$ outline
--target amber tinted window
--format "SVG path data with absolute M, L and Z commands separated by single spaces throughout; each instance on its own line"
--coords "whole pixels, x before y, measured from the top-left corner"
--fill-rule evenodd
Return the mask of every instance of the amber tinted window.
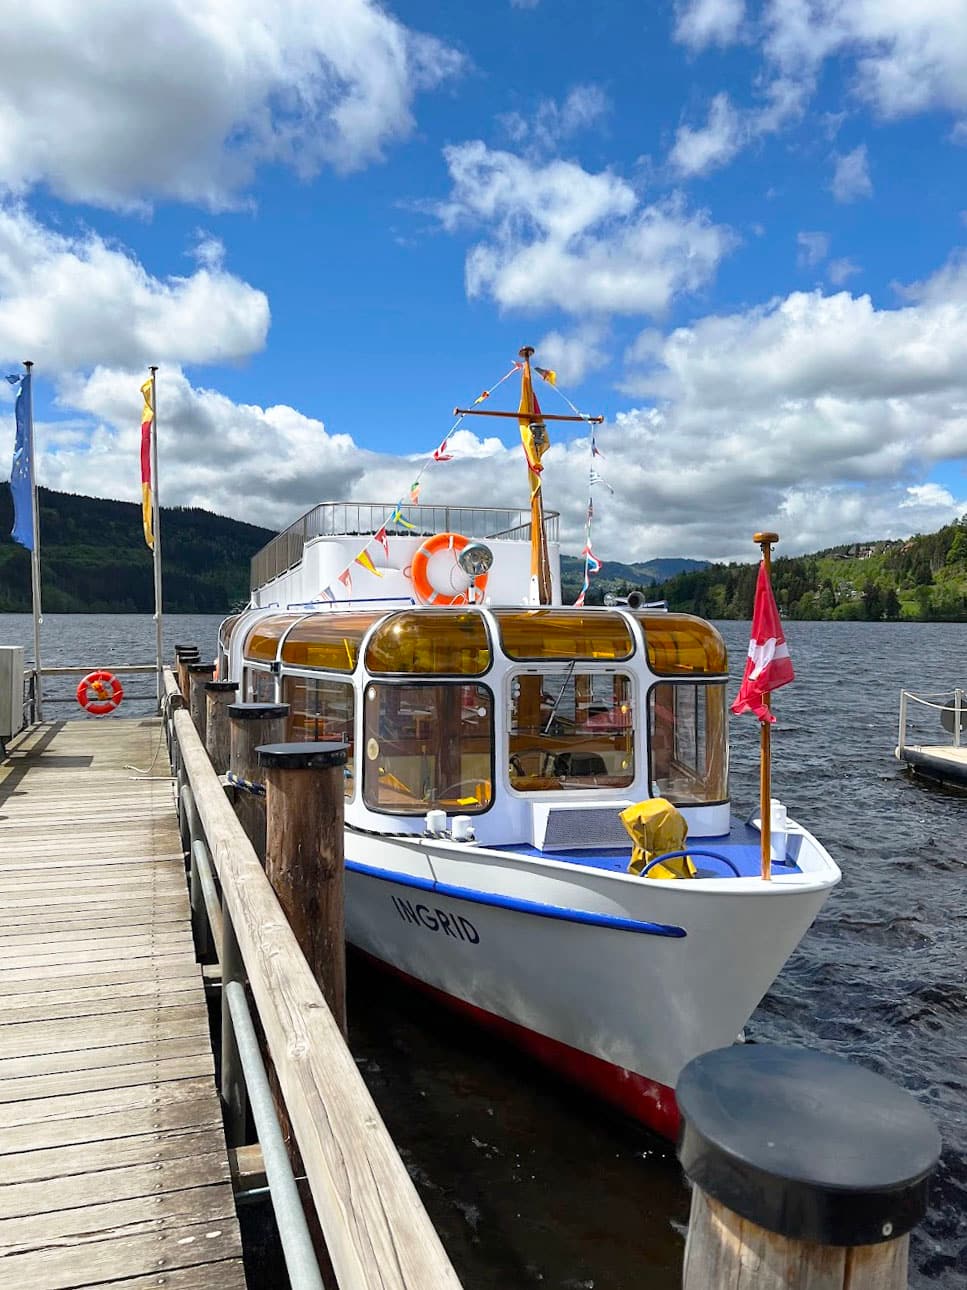
M 529 610 L 496 610 L 495 615 L 499 625 L 503 650 L 508 657 L 517 660 L 559 660 L 614 661 L 628 659 L 634 651 L 634 643 L 628 623 L 618 614 L 603 610 L 598 611 L 547 609 Z
M 367 646 L 366 664 L 371 673 L 413 674 L 432 674 L 448 676 L 480 676 L 490 667 L 491 655 L 486 625 L 478 612 L 462 612 L 450 610 L 407 611 L 394 614 L 380 624 Z
M 298 619 L 300 615 L 294 614 L 280 614 L 266 618 L 257 623 L 250 631 L 244 647 L 244 658 L 267 662 L 272 662 L 276 660 L 279 642 L 285 633 Z
M 645 634 L 649 667 L 658 676 L 680 676 L 693 674 L 724 675 L 728 669 L 726 646 L 716 628 L 704 620 L 685 614 L 653 614 L 639 613 L 637 616 Z
M 297 742 L 334 741 L 348 744 L 348 754 L 345 778 L 345 796 L 352 797 L 354 781 L 354 691 L 351 683 L 321 678 L 286 676 L 283 682 L 283 701 L 290 706 L 287 728 L 287 739 Z
M 648 720 L 650 763 L 653 794 L 663 796 L 677 804 L 695 804 L 725 801 L 728 796 L 726 685 L 663 682 L 652 687 L 648 697 Z
M 312 615 L 297 624 L 287 636 L 283 647 L 282 660 L 289 665 L 324 669 L 328 671 L 352 672 L 355 668 L 362 639 L 381 614 L 367 613 L 326 613 Z
M 377 685 L 366 686 L 364 714 L 364 799 L 371 808 L 391 814 L 422 814 L 430 808 L 441 808 L 452 814 L 475 814 L 487 809 L 492 799 L 493 735 L 492 699 L 489 690 L 477 684 Z

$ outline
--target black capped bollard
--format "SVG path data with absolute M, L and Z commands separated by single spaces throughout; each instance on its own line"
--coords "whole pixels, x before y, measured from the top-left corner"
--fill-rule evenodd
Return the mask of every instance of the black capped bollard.
M 742 1284 L 761 1290 L 903 1290 L 907 1285 L 909 1233 L 926 1213 L 928 1183 L 940 1158 L 940 1136 L 930 1116 L 912 1096 L 878 1075 L 835 1056 L 773 1045 L 737 1045 L 699 1056 L 684 1068 L 675 1090 L 684 1125 L 677 1154 L 694 1189 L 683 1273 L 683 1290 L 724 1290 Z
M 197 646 L 176 646 L 175 663 L 175 671 L 181 692 L 186 701 L 189 697 L 188 680 L 188 666 L 192 663 L 201 662 L 200 652 Z
M 206 743 L 206 729 L 207 715 L 205 683 L 213 678 L 215 669 L 214 663 L 190 662 L 187 669 L 189 690 L 188 699 L 189 712 L 202 743 Z
M 206 749 L 216 773 L 222 775 L 228 771 L 230 764 L 230 722 L 227 709 L 235 700 L 238 688 L 237 682 L 227 680 L 207 680 L 204 686 L 206 707 L 205 738 Z
M 289 708 L 287 704 L 259 702 L 240 702 L 230 704 L 227 709 L 230 722 L 230 760 L 229 775 L 236 781 L 235 810 L 239 821 L 249 838 L 260 860 L 265 863 L 265 797 L 255 750 L 261 744 L 277 742 L 284 739 Z

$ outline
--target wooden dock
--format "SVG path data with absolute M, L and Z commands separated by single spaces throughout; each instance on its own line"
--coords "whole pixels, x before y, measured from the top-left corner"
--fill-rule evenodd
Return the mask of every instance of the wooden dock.
M 895 756 L 917 774 L 943 784 L 967 788 L 967 746 L 947 745 L 897 745 Z
M 245 1282 L 201 973 L 193 948 L 184 866 L 161 719 L 110 719 L 40 724 L 12 744 L 0 775 L 0 1290 L 58 1290 L 109 1285 L 115 1290 L 234 1290 Z

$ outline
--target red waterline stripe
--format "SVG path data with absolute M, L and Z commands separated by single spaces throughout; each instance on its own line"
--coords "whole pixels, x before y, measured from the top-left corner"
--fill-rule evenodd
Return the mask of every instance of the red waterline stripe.
M 538 1033 L 449 994 L 362 950 L 357 950 L 376 966 L 392 974 L 451 1010 L 466 1017 L 523 1050 L 571 1082 L 587 1088 L 599 1098 L 672 1141 L 677 1139 L 680 1120 L 674 1090 L 668 1086 Z

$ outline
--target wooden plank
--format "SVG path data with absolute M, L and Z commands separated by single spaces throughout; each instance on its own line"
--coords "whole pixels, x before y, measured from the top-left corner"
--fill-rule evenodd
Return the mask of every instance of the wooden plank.
M 0 898 L 4 903 L 8 894 L 20 894 L 27 885 L 37 893 L 42 893 L 45 899 L 64 893 L 76 893 L 78 882 L 83 882 L 85 893 L 92 892 L 98 899 L 110 898 L 110 893 L 117 891 L 122 894 L 149 889 L 177 892 L 184 883 L 184 872 L 181 866 L 163 869 L 159 864 L 106 873 L 100 870 L 84 871 L 69 869 L 58 870 L 54 878 L 38 883 L 35 871 L 27 868 L 17 874 L 5 875 L 0 881 Z
M 189 1158 L 161 1159 L 152 1163 L 102 1169 L 77 1175 L 24 1182 L 9 1186 L 0 1186 L 0 1220 L 42 1213 L 52 1215 L 51 1224 L 57 1226 L 57 1212 L 88 1204 L 102 1204 L 222 1183 L 231 1183 L 226 1153 L 220 1149 L 215 1152 Z
M 52 1242 L 52 1238 L 81 1238 L 97 1239 L 107 1233 L 124 1236 L 150 1235 L 166 1228 L 190 1222 L 234 1219 L 234 1201 L 230 1188 L 220 1184 L 199 1189 L 175 1191 L 157 1196 L 136 1197 L 112 1203 L 76 1207 L 57 1215 L 39 1214 L 0 1221 L 0 1266 L 13 1254 L 45 1250 Z M 80 1242 L 68 1239 L 69 1245 Z M 168 1285 L 163 1278 L 159 1284 Z
M 167 987 L 189 984 L 177 980 L 172 982 L 150 983 L 134 992 L 135 987 L 129 985 L 124 988 L 132 991 L 121 998 L 117 997 L 117 988 L 113 986 L 16 996 L 0 1001 L 0 1026 L 18 1025 L 30 1021 L 72 1020 L 100 1014 L 109 1006 L 113 1015 L 140 1011 L 148 1007 L 162 1009 L 190 1004 L 204 1005 L 194 982 L 186 989 Z
M 129 1065 L 141 1065 L 210 1053 L 210 1043 L 206 1026 L 204 1034 L 195 1033 L 169 1039 L 163 1036 L 97 1048 L 76 1047 L 64 1052 L 42 1052 L 38 1054 L 0 1058 L 0 1097 L 7 1084 L 30 1078 L 47 1078 L 107 1068 L 122 1069 Z
M 213 1263 L 240 1256 L 241 1250 L 235 1222 L 213 1220 L 206 1223 L 184 1223 L 136 1236 L 119 1235 L 114 1238 L 102 1231 L 98 1240 L 80 1237 L 72 1241 L 54 1237 L 47 1248 L 21 1254 L 12 1254 L 0 1260 L 0 1290 L 23 1290 L 24 1286 L 55 1290 L 71 1290 L 124 1276 L 154 1274 L 157 1283 L 162 1274 L 174 1269 Z
M 71 988 L 71 981 L 77 981 L 78 986 L 95 987 L 106 985 L 137 985 L 181 981 L 172 985 L 172 989 L 185 989 L 184 981 L 197 982 L 201 976 L 200 966 L 178 955 L 173 960 L 154 958 L 145 965 L 117 965 L 111 970 L 84 972 L 81 968 L 59 967 L 38 973 L 37 969 L 21 969 L 0 973 L 0 998 L 8 1005 L 12 996 L 24 994 L 43 994 Z M 104 964 L 93 964 L 94 969 L 104 969 Z
M 78 1020 L 68 1028 L 58 1021 L 14 1024 L 0 1028 L 0 1060 L 17 1055 L 23 1056 L 56 1053 L 82 1048 L 91 1049 L 115 1046 L 123 1042 L 134 1043 L 152 1039 L 159 1040 L 200 1036 L 210 1041 L 207 1010 L 202 999 L 197 998 L 191 1004 L 177 1008 L 151 1009 L 128 1013 L 120 1020 L 115 1013 L 97 1014 Z
M 121 1139 L 79 1143 L 29 1151 L 4 1157 L 0 1167 L 1 1191 L 6 1187 L 134 1165 L 148 1165 L 159 1161 L 225 1153 L 222 1134 L 211 1129 L 184 1128 L 160 1132 L 136 1134 Z M 84 1192 L 84 1204 L 89 1199 Z
M 61 910 L 53 914 L 49 911 L 6 912 L 2 917 L 2 928 L 5 935 L 27 934 L 36 930 L 65 931 L 86 927 L 93 928 L 119 926 L 136 930 L 140 927 L 149 928 L 160 924 L 185 923 L 184 903 L 179 897 L 171 901 L 157 901 L 148 906 L 141 902 L 132 907 L 106 907 L 85 908 L 79 911 Z
M 74 1093 L 113 1089 L 139 1084 L 155 1085 L 163 1081 L 184 1079 L 215 1073 L 210 1050 L 200 1054 L 175 1057 L 168 1059 L 158 1055 L 155 1060 L 118 1066 L 3 1079 L 0 1083 L 0 1104 L 43 1098 L 51 1098 Z
M 46 908 L 52 912 L 64 909 L 81 910 L 103 905 L 109 899 L 114 906 L 125 904 L 133 908 L 143 905 L 148 896 L 153 903 L 159 899 L 186 904 L 188 895 L 182 882 L 152 893 L 151 888 L 103 888 L 97 891 L 88 889 L 86 883 L 80 890 L 43 896 L 38 888 L 19 895 L 5 895 L 2 903 L 13 916 L 26 911 L 41 912 Z
M 159 943 L 149 940 L 131 942 L 127 948 L 121 950 L 116 944 L 94 945 L 80 953 L 74 947 L 38 946 L 33 948 L 17 947 L 10 957 L 0 955 L 0 981 L 5 973 L 37 966 L 46 971 L 61 966 L 89 968 L 95 966 L 130 960 L 183 957 L 191 962 L 195 960 L 194 945 L 181 938 L 162 938 Z
M 110 1132 L 119 1137 L 173 1127 L 201 1126 L 221 1121 L 211 1078 L 198 1077 L 169 1082 L 163 1089 L 152 1083 L 84 1092 L 58 1097 L 44 1097 L 7 1105 L 0 1123 L 0 1155 L 29 1149 L 30 1139 L 23 1136 L 33 1134 L 35 1148 L 98 1140 Z
M 207 1264 L 202 1267 L 180 1269 L 166 1273 L 162 1284 L 162 1290 L 245 1290 L 246 1282 L 243 1262 L 236 1260 L 226 1260 L 218 1263 Z M 148 1277 L 98 1283 L 89 1290 L 159 1290 L 159 1279 L 153 1275 Z
M 0 960 L 22 954 L 26 949 L 38 952 L 71 950 L 83 955 L 87 949 L 102 948 L 113 948 L 122 955 L 127 947 L 143 944 L 181 948 L 184 944 L 192 945 L 189 929 L 182 922 L 161 924 L 157 927 L 127 928 L 118 927 L 46 931 L 42 929 L 0 934 Z

